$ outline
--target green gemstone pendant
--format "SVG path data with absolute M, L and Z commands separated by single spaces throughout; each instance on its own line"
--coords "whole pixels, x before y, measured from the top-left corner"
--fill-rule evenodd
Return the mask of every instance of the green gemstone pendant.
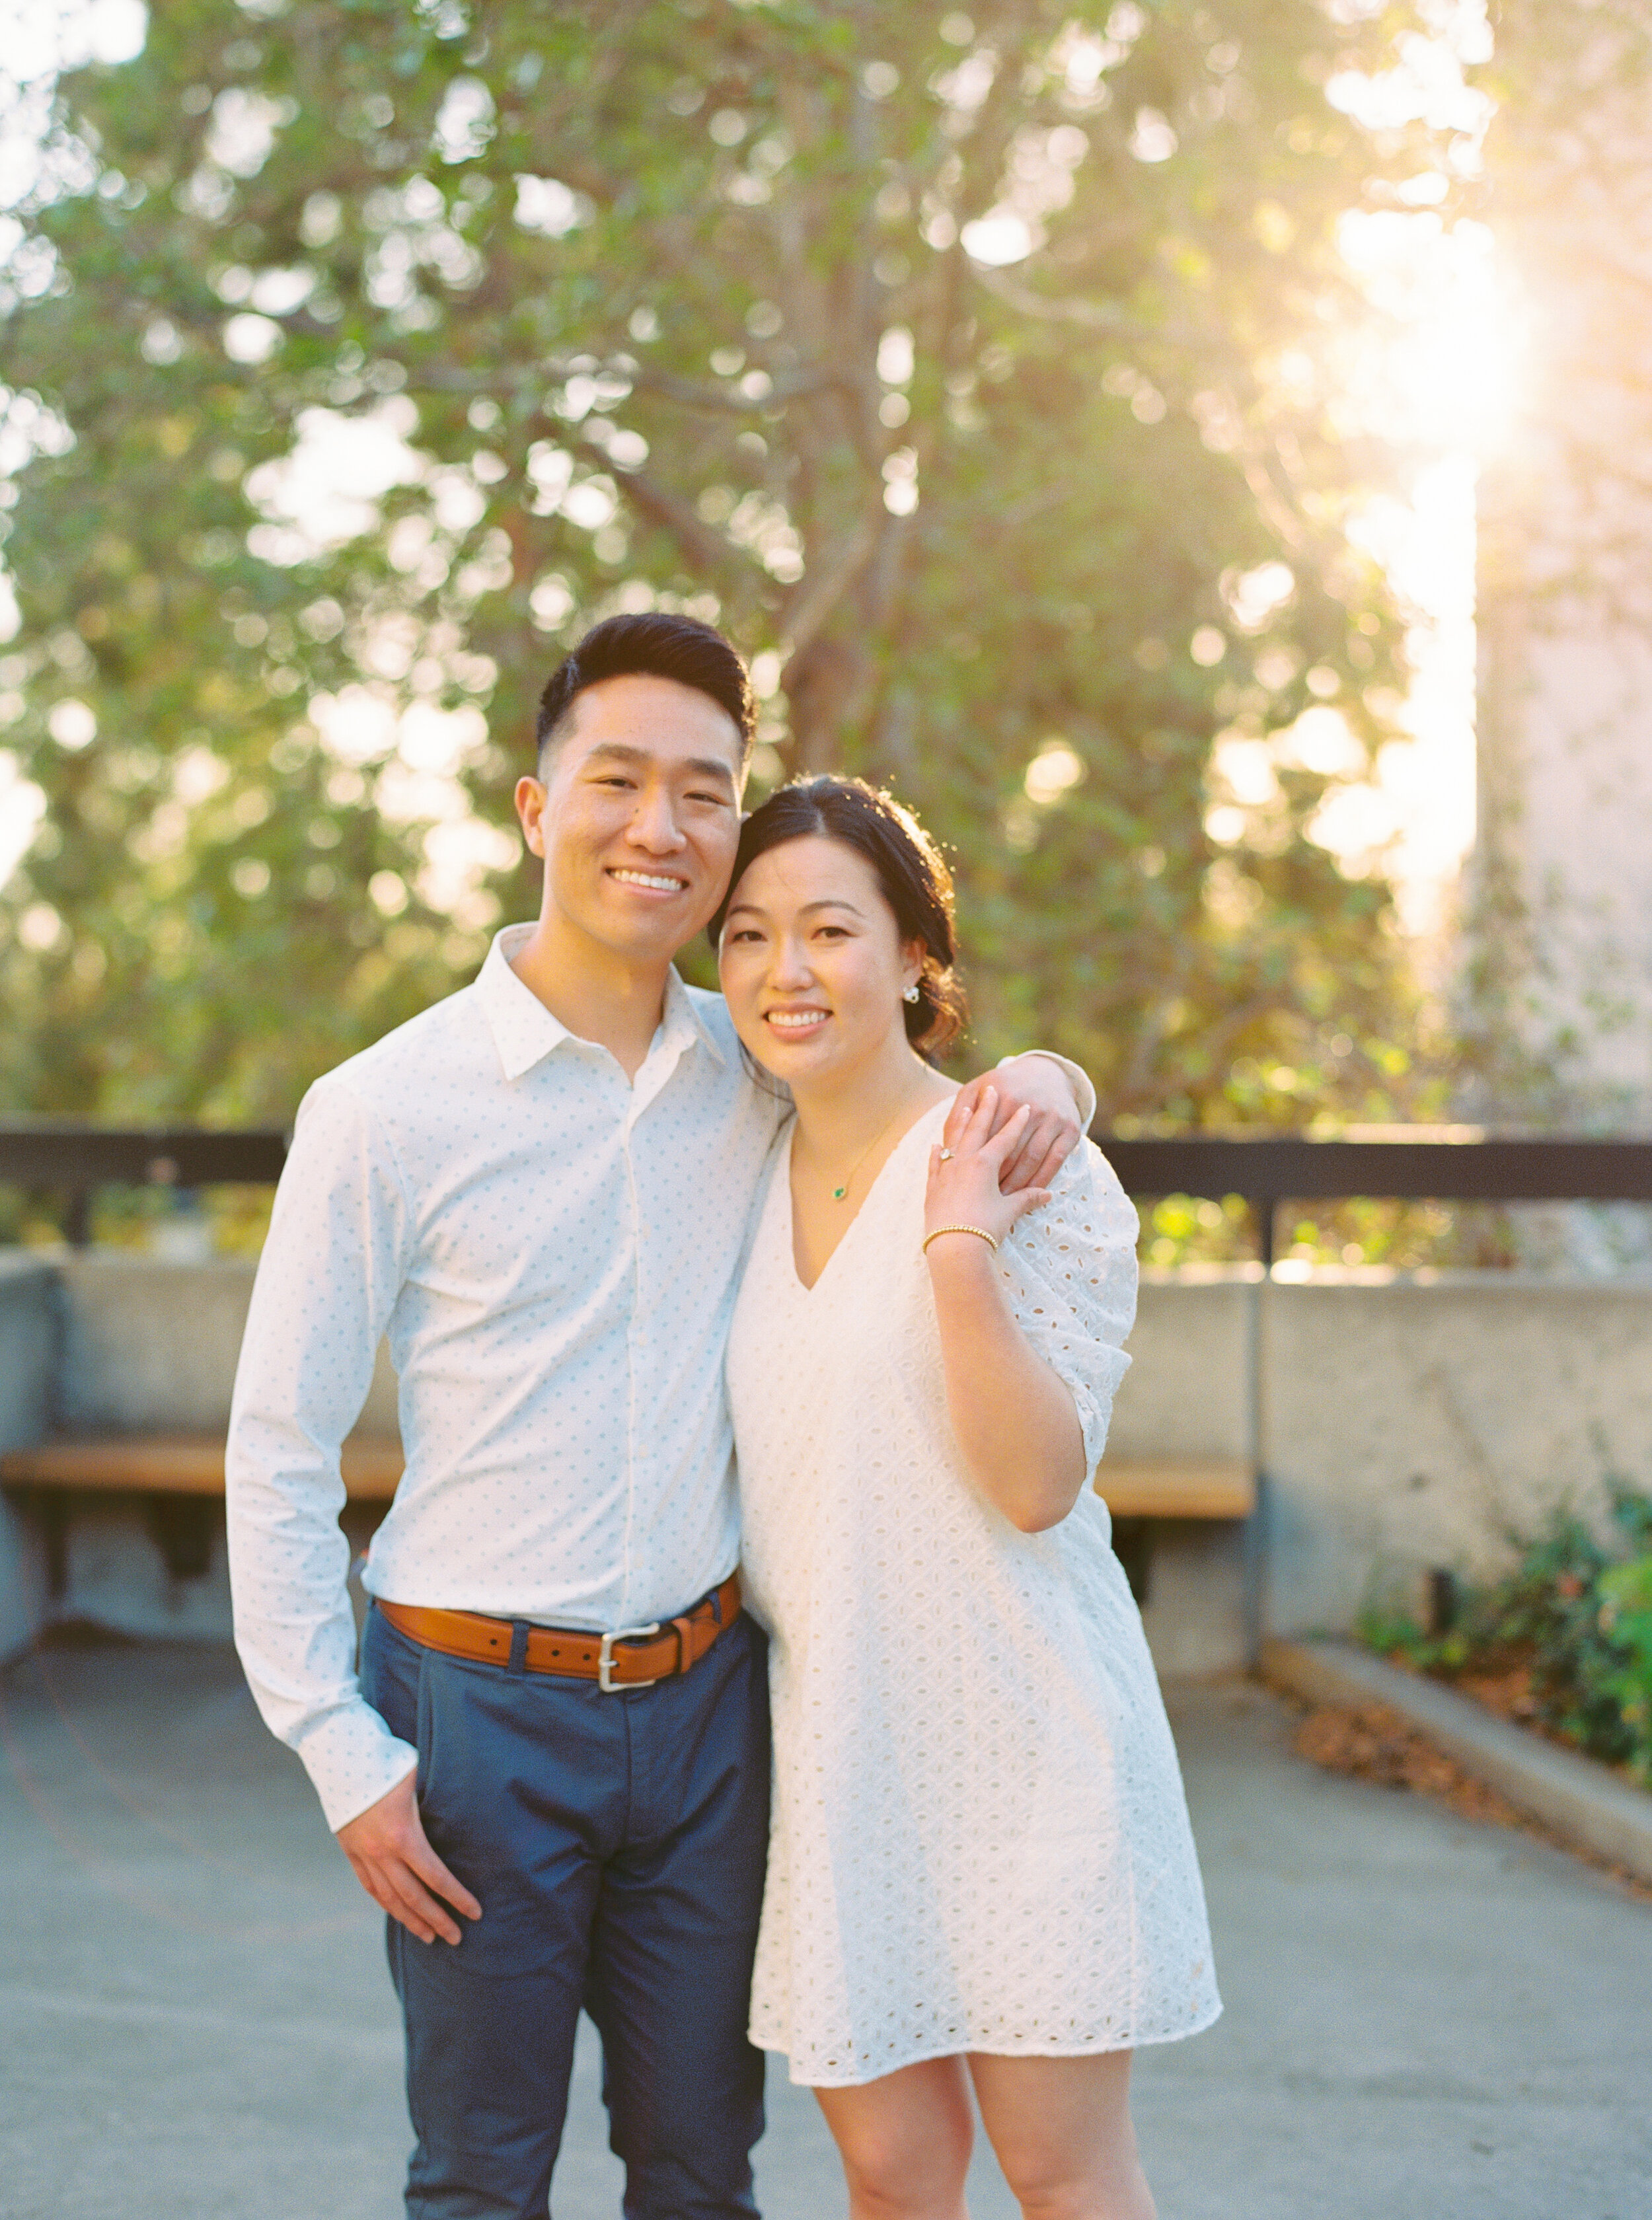
M 846 1184 L 835 1188 L 832 1191 L 832 1196 L 834 1200 L 842 1200 L 846 1193 Z

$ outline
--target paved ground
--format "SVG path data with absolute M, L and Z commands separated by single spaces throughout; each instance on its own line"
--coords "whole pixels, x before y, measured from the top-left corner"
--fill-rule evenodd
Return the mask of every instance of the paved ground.
M 407 2131 L 399 2092 L 399 2047 L 376 1919 L 328 1840 L 297 1767 L 264 1735 L 227 1652 L 159 1647 L 49 1652 L 0 1674 L 0 2204 L 8 2220 L 395 2220 Z M 1525 1836 L 1475 1828 L 1417 1799 L 1318 1774 L 1288 1754 L 1286 1718 L 1271 1697 L 1236 1687 L 1182 1690 L 1173 1704 L 1209 1886 L 1227 2015 L 1212 2034 L 1140 2061 L 1137 2114 L 1163 2220 L 1644 2220 L 1652 2211 L 1652 1908 Z M 829 2220 L 844 2209 L 833 2160 L 809 2097 L 776 2080 L 758 2182 L 767 2220 Z M 588 2049 L 555 2196 L 558 2220 L 614 2220 L 619 2200 Z M 975 2220 L 1014 2220 L 988 2159 L 971 2202 Z

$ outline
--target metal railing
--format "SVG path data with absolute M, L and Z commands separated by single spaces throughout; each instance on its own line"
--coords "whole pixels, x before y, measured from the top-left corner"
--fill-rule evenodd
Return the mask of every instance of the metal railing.
M 1187 1135 L 1166 1138 L 1119 1137 L 1098 1128 L 1094 1134 L 1129 1194 L 1144 1196 L 1243 1197 L 1252 1210 L 1261 1262 L 1272 1266 L 1277 1212 L 1285 1201 L 1361 1197 L 1444 1202 L 1652 1201 L 1652 1138 L 1490 1137 L 1473 1128 L 1424 1129 L 1427 1137 L 1315 1139 L 1299 1135 Z M 196 1127 L 115 1128 L 65 1121 L 0 1124 L 0 1183 L 64 1197 L 69 1238 L 84 1243 L 90 1236 L 90 1198 L 99 1187 L 158 1185 L 184 1188 L 228 1183 L 273 1184 L 282 1172 L 289 1135 L 278 1127 L 212 1130 Z
M 1243 1196 L 1252 1209 L 1260 1260 L 1272 1268 L 1278 1209 L 1285 1201 L 1362 1198 L 1448 1202 L 1652 1201 L 1652 1138 L 1489 1137 L 1469 1127 L 1448 1138 L 1431 1128 L 1428 1138 L 1314 1139 L 1297 1135 L 1194 1135 L 1161 1138 L 1122 1138 L 1094 1132 L 1127 1192 L 1134 1195 Z
M 289 1136 L 285 1129 L 272 1127 L 213 1130 L 196 1127 L 115 1128 L 80 1122 L 41 1121 L 0 1125 L 0 1183 L 62 1198 L 65 1237 L 77 1246 L 90 1242 L 90 1198 L 100 1187 L 146 1187 L 186 1189 L 220 1184 L 274 1185 L 284 1166 Z

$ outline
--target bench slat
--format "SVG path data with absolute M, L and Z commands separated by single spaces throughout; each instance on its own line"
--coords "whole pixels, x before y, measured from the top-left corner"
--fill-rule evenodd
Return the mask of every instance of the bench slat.
M 1249 1518 L 1256 1506 L 1255 1477 L 1247 1461 L 1237 1459 L 1178 1460 L 1103 1459 L 1094 1485 L 1114 1518 L 1139 1517 L 1230 1520 Z
M 51 1440 L 0 1456 L 0 1480 L 8 1484 L 96 1491 L 222 1495 L 225 1485 L 223 1440 L 213 1436 L 171 1435 Z M 1255 1479 L 1243 1459 L 1156 1460 L 1103 1460 L 1095 1485 L 1115 1518 L 1244 1519 L 1255 1509 Z M 354 1437 L 344 1444 L 342 1468 L 347 1497 L 353 1501 L 388 1501 L 394 1494 L 404 1466 L 400 1444 L 391 1437 Z
M 50 1440 L 0 1456 L 0 1480 L 6 1484 L 103 1491 L 222 1495 L 225 1490 L 224 1441 L 219 1437 L 173 1435 Z M 352 1500 L 390 1500 L 400 1479 L 403 1462 L 399 1442 L 365 1436 L 345 1443 L 341 1462 L 346 1495 Z

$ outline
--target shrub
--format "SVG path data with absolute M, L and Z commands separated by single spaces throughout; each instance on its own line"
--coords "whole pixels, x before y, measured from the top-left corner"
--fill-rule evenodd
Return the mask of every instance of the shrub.
M 1462 1592 L 1450 1628 L 1430 1635 L 1406 1613 L 1374 1610 L 1362 1616 L 1356 1631 L 1367 1645 L 1443 1679 L 1526 1666 L 1537 1719 L 1593 1755 L 1624 1767 L 1639 1784 L 1652 1788 L 1652 1498 L 1613 1483 L 1610 1529 L 1604 1540 L 1572 1514 L 1556 1513 L 1544 1534 L 1524 1544 L 1514 1569 L 1494 1584 Z

